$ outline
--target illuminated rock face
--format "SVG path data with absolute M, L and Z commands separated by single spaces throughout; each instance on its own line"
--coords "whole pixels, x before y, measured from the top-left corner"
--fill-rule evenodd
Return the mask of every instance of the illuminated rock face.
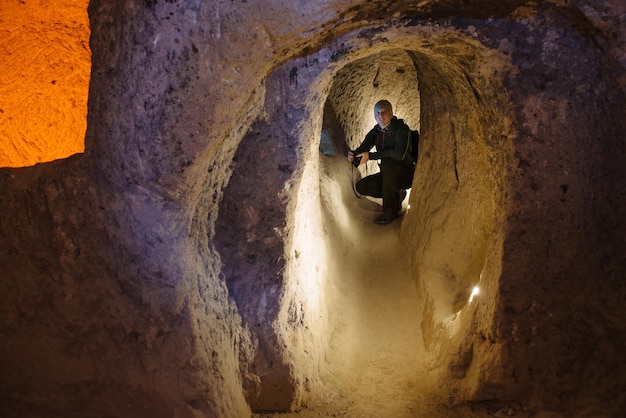
M 90 5 L 93 56 L 85 153 L 62 161 L 0 172 L 0 263 L 1 407 L 15 416 L 45 416 L 51 410 L 61 416 L 249 416 L 254 412 L 311 409 L 313 415 L 449 416 L 450 411 L 489 416 L 495 410 L 568 416 L 614 416 L 624 409 L 625 288 L 624 163 L 624 15 L 619 2 L 590 5 L 440 2 L 295 2 L 192 4 L 95 0 Z M 394 102 L 396 113 L 421 131 L 420 159 L 404 216 L 384 229 L 372 229 L 370 207 L 352 195 L 344 154 L 372 127 L 371 105 L 383 96 Z M 469 302 L 473 287 L 481 289 Z
M 84 138 L 86 127 L 87 101 L 90 73 L 89 23 L 86 9 L 88 2 L 38 1 L 27 1 L 10 0 L 3 3 L 0 13 L 0 102 L 0 167 L 21 167 L 68 157 L 84 151 Z

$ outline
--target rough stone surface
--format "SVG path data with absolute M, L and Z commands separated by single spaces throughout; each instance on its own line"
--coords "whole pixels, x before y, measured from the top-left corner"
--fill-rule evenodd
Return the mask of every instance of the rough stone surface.
M 626 86 L 625 6 L 619 1 L 522 2 L 360 1 L 232 2 L 94 0 L 90 3 L 92 66 L 85 154 L 28 168 L 0 170 L 0 370 L 0 407 L 10 416 L 244 417 L 256 412 L 301 410 L 297 416 L 453 416 L 613 417 L 626 410 L 624 365 L 626 242 L 624 177 Z M 371 105 L 383 95 L 396 104 L 396 113 L 421 131 L 420 159 L 404 216 L 385 230 L 372 229 L 370 216 L 376 205 L 352 197 L 344 155 L 372 125 Z M 481 290 L 470 302 L 473 286 Z M 374 251 L 376 239 L 385 250 Z

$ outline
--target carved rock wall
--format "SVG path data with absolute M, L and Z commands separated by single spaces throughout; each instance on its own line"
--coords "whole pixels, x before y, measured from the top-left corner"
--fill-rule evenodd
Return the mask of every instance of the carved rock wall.
M 329 287 L 328 266 L 309 264 L 313 255 L 298 250 L 325 228 L 319 189 L 322 128 L 342 133 L 351 146 L 371 123 L 369 107 L 379 93 L 398 94 L 384 82 L 399 66 L 383 66 L 380 84 L 368 69 L 378 60 L 402 62 L 397 80 L 420 94 L 417 110 L 398 97 L 396 109 L 421 128 L 421 157 L 400 235 L 419 293 L 420 315 L 416 318 L 426 353 L 417 372 L 423 381 L 419 394 L 450 408 L 480 401 L 517 401 L 533 411 L 557 411 L 565 416 L 614 414 L 624 409 L 624 362 L 618 351 L 624 344 L 624 167 L 624 6 L 617 2 L 419 2 L 310 2 L 218 3 L 93 0 L 89 6 L 93 56 L 85 155 L 30 168 L 0 170 L 1 249 L 0 318 L 2 372 L 0 387 L 2 406 L 14 416 L 83 416 L 88 413 L 124 416 L 249 416 L 252 410 L 287 411 L 304 407 L 328 390 L 323 359 L 332 353 L 327 332 L 336 326 L 335 299 L 311 293 L 311 283 Z M 481 287 L 480 299 L 469 304 L 469 292 L 476 283 Z

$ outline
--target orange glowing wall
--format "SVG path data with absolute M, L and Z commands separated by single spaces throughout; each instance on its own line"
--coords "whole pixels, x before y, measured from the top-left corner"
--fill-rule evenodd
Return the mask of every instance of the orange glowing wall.
M 0 167 L 21 167 L 68 157 L 84 151 L 84 139 L 86 128 L 87 102 L 91 63 L 91 52 L 89 46 L 89 22 L 87 12 L 88 0 L 0 0 Z

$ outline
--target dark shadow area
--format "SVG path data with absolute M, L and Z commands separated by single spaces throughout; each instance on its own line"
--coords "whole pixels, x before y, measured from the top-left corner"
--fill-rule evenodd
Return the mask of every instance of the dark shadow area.
M 260 382 L 246 381 L 247 399 L 253 411 L 279 411 L 289 410 L 293 400 L 294 391 L 287 365 L 279 363 L 271 353 L 280 349 L 273 325 L 280 305 L 279 300 L 283 286 L 284 255 L 284 242 L 281 234 L 287 214 L 287 199 L 281 195 L 285 182 L 290 179 L 295 166 L 294 144 L 287 143 L 285 132 L 265 120 L 253 124 L 236 151 L 231 167 L 233 173 L 224 192 L 215 226 L 215 236 L 213 241 L 222 261 L 222 276 L 243 320 L 254 336 L 256 345 L 254 360 L 250 367 L 251 372 L 260 377 Z

